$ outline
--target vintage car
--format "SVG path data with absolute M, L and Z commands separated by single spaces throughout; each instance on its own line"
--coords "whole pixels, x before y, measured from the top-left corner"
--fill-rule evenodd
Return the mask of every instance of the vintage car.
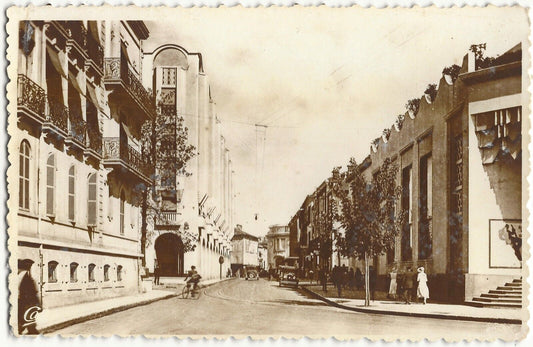
M 297 277 L 297 273 L 298 269 L 296 266 L 285 265 L 281 265 L 278 267 L 279 279 L 279 286 L 288 286 L 297 287 L 299 282 Z
M 253 266 L 246 266 L 245 275 L 245 279 L 248 280 L 259 280 L 259 267 Z

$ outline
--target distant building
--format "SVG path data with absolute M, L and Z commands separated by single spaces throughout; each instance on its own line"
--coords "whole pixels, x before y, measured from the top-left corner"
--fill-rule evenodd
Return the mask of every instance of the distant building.
M 263 238 L 259 238 L 258 247 L 258 261 L 260 268 L 264 270 L 268 270 L 268 242 L 265 237 L 261 237 Z
M 239 270 L 242 275 L 242 268 L 245 266 L 251 266 L 256 267 L 259 265 L 258 244 L 259 238 L 253 235 L 247 233 L 242 230 L 242 226 L 238 224 L 235 228 L 233 236 L 231 240 L 232 245 L 231 262 L 231 268 L 233 273 L 236 274 Z
M 277 268 L 283 261 L 286 258 L 290 256 L 289 237 L 290 235 L 288 226 L 284 225 L 273 225 L 269 227 L 266 237 L 268 244 L 268 268 L 273 269 Z

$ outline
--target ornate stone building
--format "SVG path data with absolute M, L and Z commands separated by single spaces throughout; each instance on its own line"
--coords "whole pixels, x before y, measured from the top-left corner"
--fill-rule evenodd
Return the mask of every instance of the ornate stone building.
M 20 26 L 17 90 L 17 117 L 10 120 L 17 128 L 8 144 L 12 166 L 8 173 L 10 181 L 9 192 L 13 200 L 18 200 L 17 209 L 9 211 L 9 225 L 18 245 L 19 270 L 28 271 L 36 283 L 45 308 L 137 292 L 139 281 L 139 226 L 138 186 L 149 182 L 152 174 L 139 153 L 140 125 L 155 116 L 154 100 L 141 84 L 141 41 L 148 39 L 148 30 L 142 21 L 21 21 Z

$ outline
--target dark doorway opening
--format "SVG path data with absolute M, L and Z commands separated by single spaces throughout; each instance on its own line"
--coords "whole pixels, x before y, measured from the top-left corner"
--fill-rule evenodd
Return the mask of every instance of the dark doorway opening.
M 177 234 L 167 233 L 158 237 L 155 242 L 155 248 L 157 260 L 160 270 L 160 276 L 182 276 L 184 273 L 184 249 L 182 240 Z

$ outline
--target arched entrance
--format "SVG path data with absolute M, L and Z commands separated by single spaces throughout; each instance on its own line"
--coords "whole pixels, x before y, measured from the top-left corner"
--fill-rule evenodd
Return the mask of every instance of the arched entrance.
M 154 246 L 158 263 L 160 270 L 160 276 L 180 276 L 184 274 L 184 249 L 182 240 L 178 235 L 171 233 L 165 233 L 157 238 Z

